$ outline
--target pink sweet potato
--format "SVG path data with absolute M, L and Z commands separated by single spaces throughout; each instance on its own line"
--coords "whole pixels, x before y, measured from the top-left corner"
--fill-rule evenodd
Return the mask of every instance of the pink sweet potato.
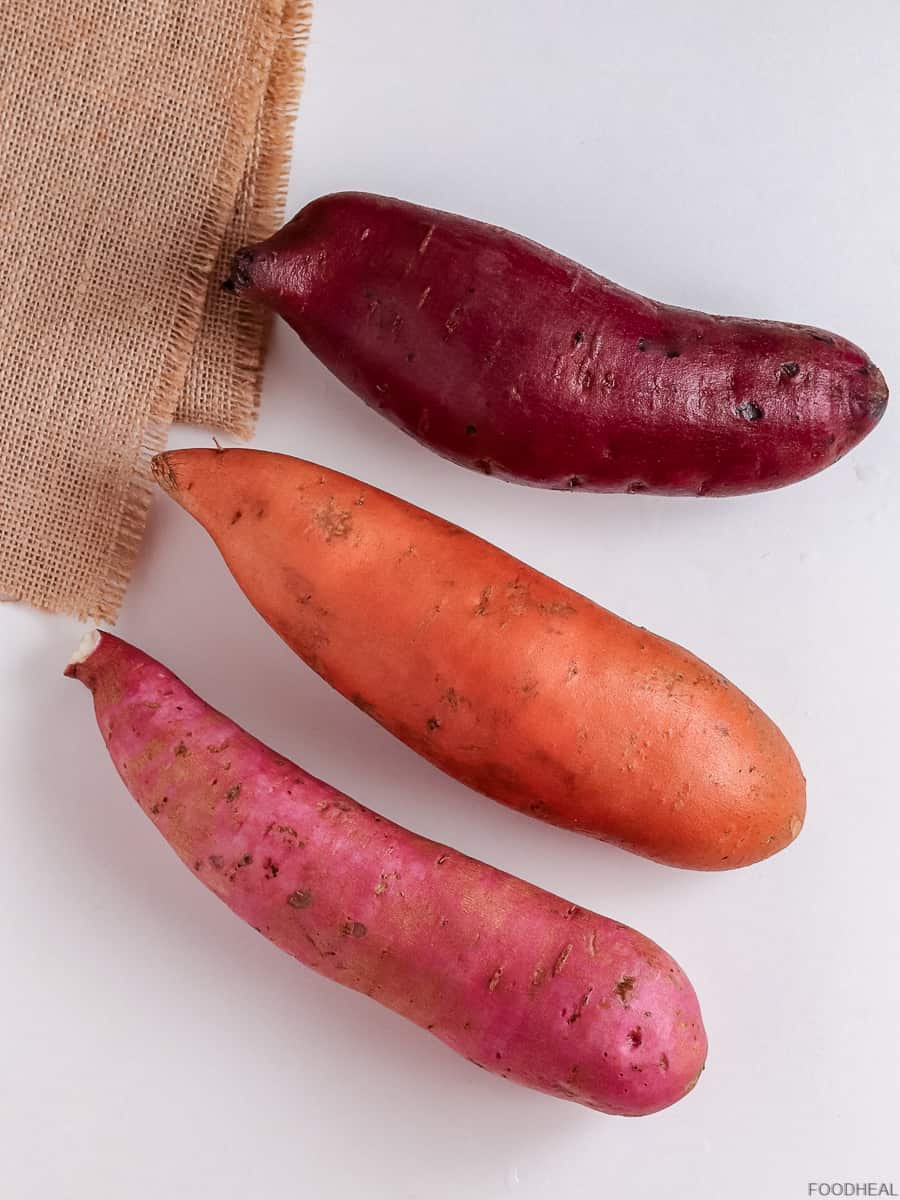
M 889 398 L 884 379 L 865 353 L 846 339 L 805 325 L 714 316 L 645 299 L 531 241 L 494 226 L 393 199 L 360 193 L 341 193 L 314 200 L 272 238 L 238 253 L 229 286 L 279 312 L 327 367 L 368 404 L 426 446 L 462 465 L 506 479 L 551 488 L 721 496 L 771 489 L 810 476 L 840 458 L 874 428 Z
M 473 1063 L 510 1080 L 611 1113 L 638 1116 L 667 1107 L 691 1089 L 705 1061 L 706 1039 L 694 990 L 676 963 L 654 943 L 632 930 L 402 828 L 375 814 L 271 751 L 196 696 L 167 669 L 135 648 L 108 634 L 92 635 L 66 670 L 92 690 L 98 724 L 116 769 L 141 807 L 186 865 L 237 914 L 305 965 L 336 981 L 364 993 L 426 1029 Z

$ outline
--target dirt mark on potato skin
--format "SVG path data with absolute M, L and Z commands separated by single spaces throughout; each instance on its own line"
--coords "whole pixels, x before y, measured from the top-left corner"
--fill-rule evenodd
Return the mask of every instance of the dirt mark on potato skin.
M 340 507 L 334 496 L 330 496 L 325 504 L 314 511 L 314 518 L 316 526 L 324 536 L 324 540 L 329 543 L 337 539 L 347 538 L 353 529 L 353 517 L 351 511 Z

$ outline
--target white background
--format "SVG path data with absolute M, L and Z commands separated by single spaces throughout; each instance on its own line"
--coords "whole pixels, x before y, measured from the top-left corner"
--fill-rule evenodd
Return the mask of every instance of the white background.
M 13 1200 L 306 1197 L 434 1200 L 692 1196 L 692 1200 L 801 1200 L 811 1180 L 892 1180 L 900 1192 L 897 845 L 900 838 L 897 777 L 900 578 L 900 395 L 871 439 L 834 469 L 786 492 L 726 501 L 555 494 L 513 487 L 445 464 L 380 420 L 327 375 L 287 330 L 276 331 L 256 445 L 290 451 L 350 472 L 460 522 L 629 618 L 684 643 L 733 678 L 772 714 L 794 743 L 809 779 L 809 821 L 796 846 L 760 867 L 713 876 L 674 871 L 520 817 L 444 778 L 325 686 L 288 651 L 247 606 L 199 527 L 160 496 L 118 628 L 266 741 L 390 817 L 643 929 L 683 962 L 700 995 L 710 1040 L 709 1066 L 693 1095 L 666 1113 L 636 1121 L 608 1117 L 492 1079 L 373 1003 L 305 971 L 237 920 L 178 863 L 124 791 L 104 753 L 86 692 L 60 675 L 80 631 L 74 621 L 2 608 L 0 926 L 0 1194 Z M 330 189 L 357 188 L 394 194 L 508 225 L 662 301 L 829 326 L 860 342 L 900 389 L 900 92 L 897 81 L 900 9 L 896 1 L 538 0 L 319 0 L 299 125 L 289 207 Z M 209 444 L 208 434 L 176 430 L 173 445 Z

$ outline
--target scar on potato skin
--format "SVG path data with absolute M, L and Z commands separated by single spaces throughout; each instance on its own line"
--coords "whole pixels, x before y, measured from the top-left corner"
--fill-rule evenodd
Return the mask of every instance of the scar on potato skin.
M 564 968 L 573 948 L 573 944 L 570 943 L 563 947 L 555 962 L 551 972 L 552 977 L 557 976 Z
M 493 592 L 493 587 L 489 585 L 482 589 L 482 591 L 478 602 L 475 608 L 475 614 L 481 616 L 486 615 Z
M 340 508 L 336 502 L 334 496 L 330 496 L 326 504 L 315 511 L 314 517 L 316 524 L 325 537 L 325 541 L 329 543 L 335 539 L 346 538 L 351 531 L 353 522 L 350 510 Z
M 636 979 L 631 976 L 623 976 L 617 983 L 615 987 L 615 992 L 622 1004 L 627 1007 L 633 993 L 636 983 Z
M 582 1015 L 590 999 L 593 988 L 588 988 L 586 992 L 582 997 L 574 1010 L 567 1020 L 568 1025 L 574 1024 Z

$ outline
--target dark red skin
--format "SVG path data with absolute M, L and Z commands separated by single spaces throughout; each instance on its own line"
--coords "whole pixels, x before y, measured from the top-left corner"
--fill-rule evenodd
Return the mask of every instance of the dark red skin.
M 806 478 L 838 460 L 871 430 L 885 411 L 888 393 L 883 377 L 861 349 L 839 336 L 806 326 L 709 315 L 648 300 L 527 239 L 493 226 L 393 199 L 359 193 L 339 193 L 312 201 L 273 238 L 238 253 L 229 286 L 272 307 L 291 325 L 314 354 L 357 395 L 419 441 L 461 465 L 525 484 L 598 491 L 723 496 L 770 489 Z

